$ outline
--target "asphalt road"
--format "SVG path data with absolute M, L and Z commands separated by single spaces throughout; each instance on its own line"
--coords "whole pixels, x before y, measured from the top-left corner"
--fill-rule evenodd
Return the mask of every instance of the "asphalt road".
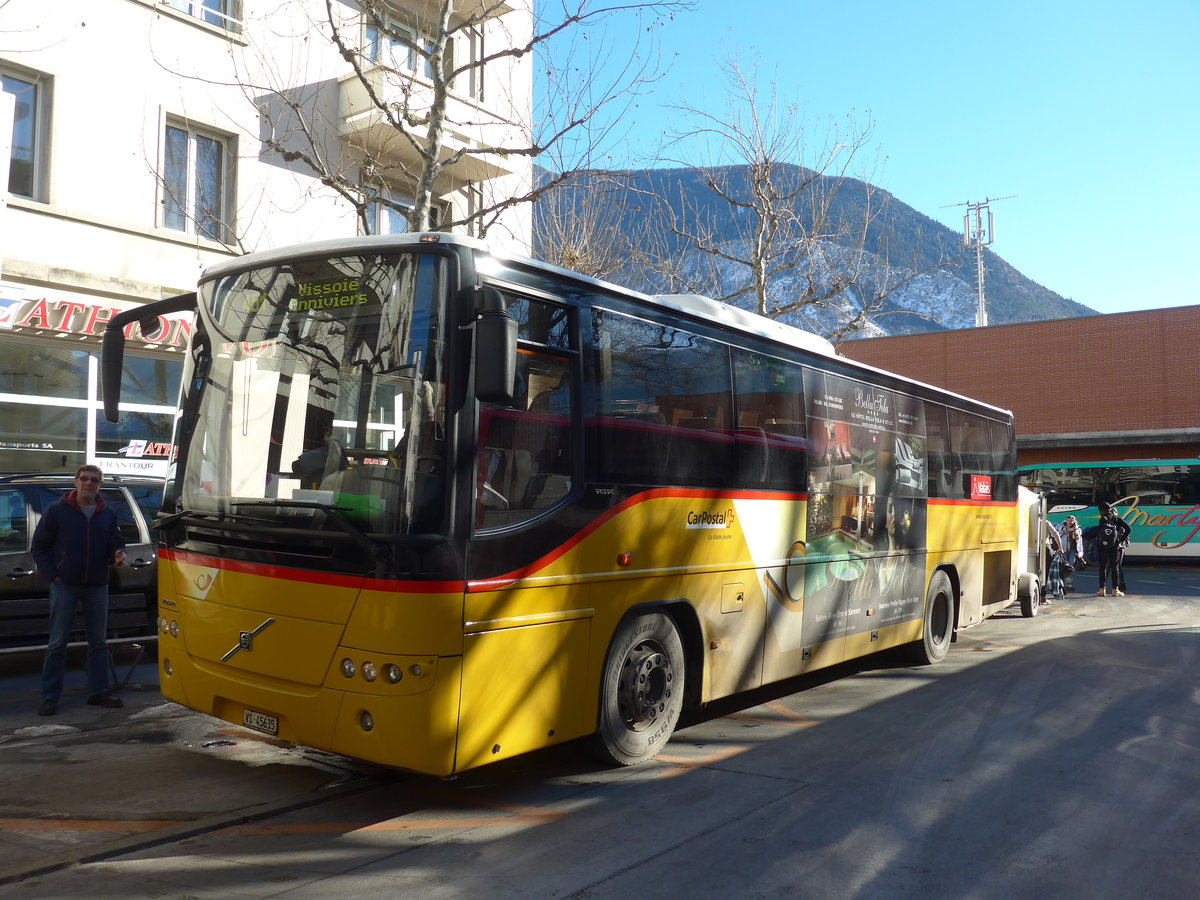
M 682 728 L 655 763 L 634 769 L 601 769 L 571 745 L 496 764 L 447 781 L 403 774 L 271 741 L 161 701 L 151 666 L 118 659 L 129 679 L 122 711 L 87 707 L 82 689 L 67 694 L 59 717 L 38 718 L 36 660 L 6 660 L 0 675 L 0 896 L 41 897 L 423 897 L 715 898 L 801 896 L 813 898 L 1191 898 L 1200 878 L 1200 568 L 1130 568 L 1128 598 L 1074 594 L 1029 621 L 1010 611 L 962 634 L 943 665 L 920 669 L 888 654 L 721 703 Z

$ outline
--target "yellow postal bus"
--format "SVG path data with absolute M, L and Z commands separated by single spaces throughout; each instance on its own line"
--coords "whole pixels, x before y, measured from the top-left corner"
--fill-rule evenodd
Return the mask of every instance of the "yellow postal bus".
M 148 305 L 114 319 L 105 340 L 105 397 L 109 418 L 117 418 L 124 327 L 134 319 L 192 307 L 196 310 L 159 533 L 161 686 L 166 698 L 292 742 L 440 776 L 583 736 L 615 764 L 636 764 L 660 752 L 685 708 L 887 648 L 908 645 L 921 662 L 938 662 L 958 633 L 1016 600 L 1022 557 L 1010 413 L 844 359 L 820 337 L 700 297 L 648 297 L 530 260 L 500 258 L 466 237 L 430 234 L 357 238 L 254 254 L 209 269 L 195 294 Z

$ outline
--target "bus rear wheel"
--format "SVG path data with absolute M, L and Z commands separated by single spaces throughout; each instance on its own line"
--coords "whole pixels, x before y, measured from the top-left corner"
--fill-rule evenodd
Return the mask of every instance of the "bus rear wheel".
M 1018 579 L 1018 596 L 1023 617 L 1035 617 L 1038 613 L 1041 601 L 1041 587 L 1036 575 L 1029 573 L 1023 573 Z
M 948 653 L 954 635 L 955 607 L 952 582 L 944 571 L 938 570 L 931 579 L 926 599 L 922 639 L 912 646 L 914 659 L 920 664 L 935 664 L 943 660 Z
M 685 660 L 679 632 L 671 618 L 662 614 L 643 614 L 626 619 L 618 628 L 611 643 L 602 676 L 598 729 L 593 739 L 593 748 L 602 760 L 623 766 L 634 765 L 651 759 L 665 746 L 679 720 L 684 698 Z

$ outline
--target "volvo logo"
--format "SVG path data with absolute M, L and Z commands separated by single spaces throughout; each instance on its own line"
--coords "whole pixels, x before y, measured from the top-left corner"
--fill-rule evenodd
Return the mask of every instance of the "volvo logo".
M 226 662 L 238 652 L 242 650 L 251 651 L 252 647 L 253 639 L 268 627 L 275 622 L 274 618 L 270 617 L 252 631 L 248 632 L 244 631 L 240 632 L 238 643 L 220 659 L 222 662 Z

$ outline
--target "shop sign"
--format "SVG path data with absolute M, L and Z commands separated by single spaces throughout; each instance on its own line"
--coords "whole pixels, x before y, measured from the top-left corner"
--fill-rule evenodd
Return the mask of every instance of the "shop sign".
M 168 468 L 168 461 L 164 459 L 133 458 L 105 456 L 91 459 L 91 463 L 99 466 L 105 474 L 136 475 L 165 478 Z
M 137 304 L 121 301 L 99 301 L 91 296 L 46 288 L 32 288 L 0 282 L 0 330 L 24 334 L 67 336 L 86 341 L 101 342 L 108 322 L 115 315 L 129 309 L 136 308 Z M 149 334 L 143 334 L 138 323 L 131 323 L 125 330 L 126 339 L 143 341 L 145 345 L 159 349 L 180 350 L 186 347 L 191 334 L 191 322 L 187 313 L 178 313 L 167 317 L 157 316 L 157 328 Z

